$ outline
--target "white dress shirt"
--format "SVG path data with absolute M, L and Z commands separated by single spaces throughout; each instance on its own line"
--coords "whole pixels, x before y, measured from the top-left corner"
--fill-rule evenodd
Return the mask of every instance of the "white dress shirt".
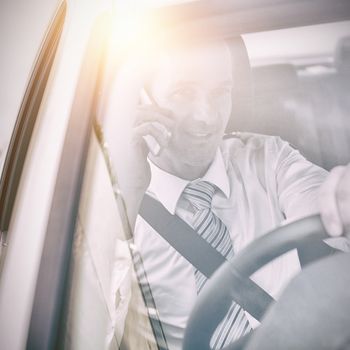
M 235 252 L 239 251 L 253 240 L 284 222 L 312 214 L 317 211 L 317 189 L 326 177 L 327 172 L 303 158 L 300 153 L 278 137 L 244 133 L 239 133 L 223 141 L 212 164 L 202 179 L 213 183 L 220 189 L 215 192 L 212 204 L 213 211 L 225 224 L 229 230 Z M 135 228 L 135 243 L 141 253 L 148 279 L 168 344 L 170 350 L 181 349 L 181 344 L 188 317 L 197 297 L 193 266 L 173 248 L 139 216 Z M 191 225 L 193 212 L 189 203 L 181 195 L 188 182 L 166 172 L 151 164 L 152 178 L 148 193 L 160 201 L 171 214 L 176 214 Z M 274 297 L 278 295 L 289 280 L 299 271 L 300 267 L 296 251 L 292 251 L 277 259 L 260 270 L 252 276 L 253 280 Z M 253 328 L 258 322 L 248 315 Z

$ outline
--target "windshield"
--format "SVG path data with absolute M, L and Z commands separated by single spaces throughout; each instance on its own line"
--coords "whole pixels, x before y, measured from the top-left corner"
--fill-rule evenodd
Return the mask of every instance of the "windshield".
M 88 348 L 86 338 L 73 335 L 89 332 L 98 319 L 98 336 L 94 337 L 92 348 L 159 348 L 180 349 L 188 316 L 209 275 L 188 259 L 163 237 L 144 214 L 144 194 L 162 204 L 162 210 L 181 219 L 190 229 L 201 232 L 201 237 L 216 248 L 225 259 L 229 259 L 253 240 L 278 225 L 315 212 L 317 204 L 316 191 L 327 175 L 326 169 L 349 161 L 350 132 L 347 112 L 349 108 L 349 22 L 343 22 L 243 35 L 243 39 L 237 37 L 181 43 L 166 42 L 159 48 L 158 41 L 145 43 L 124 53 L 119 36 L 114 37 L 106 59 L 93 140 L 90 152 L 84 196 L 81 201 L 80 220 L 75 240 L 69 299 L 66 308 L 65 346 Z M 294 251 L 273 262 L 253 276 L 252 280 L 276 298 L 301 267 Z M 212 346 L 219 349 L 248 332 L 259 324 L 253 310 L 245 311 L 233 303 L 228 313 L 212 339 Z M 176 227 L 179 223 L 159 219 L 157 224 Z M 177 237 L 176 231 L 168 231 L 169 235 Z M 155 216 L 161 218 L 164 212 L 160 211 Z

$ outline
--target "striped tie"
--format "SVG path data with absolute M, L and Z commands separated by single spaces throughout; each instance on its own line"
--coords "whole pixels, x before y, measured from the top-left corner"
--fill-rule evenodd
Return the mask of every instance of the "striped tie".
M 227 259 L 231 259 L 234 254 L 228 229 L 220 219 L 215 215 L 211 209 L 211 203 L 215 188 L 211 183 L 205 181 L 201 181 L 196 183 L 190 183 L 185 189 L 183 193 L 184 197 L 192 204 L 195 209 L 195 213 L 193 219 L 193 227 L 198 233 L 198 234 L 208 242 L 220 253 Z M 249 323 L 243 310 L 238 304 L 232 302 L 230 309 L 215 331 L 211 339 L 210 345 L 212 349 L 220 349 L 251 330 Z M 195 277 L 197 289 L 198 295 L 208 279 L 198 270 L 195 270 Z

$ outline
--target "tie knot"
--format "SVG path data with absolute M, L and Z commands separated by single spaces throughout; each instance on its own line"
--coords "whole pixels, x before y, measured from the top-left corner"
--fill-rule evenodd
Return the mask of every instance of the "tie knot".
M 211 203 L 215 190 L 215 186 L 207 181 L 201 181 L 194 183 L 189 183 L 187 187 L 183 190 L 184 197 L 199 210 L 205 209 L 211 207 Z

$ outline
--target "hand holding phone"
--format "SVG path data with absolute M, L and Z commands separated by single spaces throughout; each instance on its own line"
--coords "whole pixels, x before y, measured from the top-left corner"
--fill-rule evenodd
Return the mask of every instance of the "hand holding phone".
M 134 227 L 138 213 L 139 207 L 145 192 L 150 184 L 151 176 L 151 170 L 147 157 L 150 153 L 155 156 L 159 156 L 163 150 L 167 147 L 171 136 L 171 132 L 174 122 L 170 111 L 160 107 L 148 97 L 144 96 L 145 98 L 149 98 L 149 103 L 144 103 L 148 101 L 143 99 L 144 104 L 138 106 L 135 117 L 128 127 L 118 129 L 119 135 L 116 136 L 120 143 L 118 148 L 119 153 L 114 162 L 117 166 L 117 175 L 127 211 L 130 226 Z
M 144 103 L 143 106 L 140 106 L 140 115 L 138 119 L 140 123 L 149 123 L 148 129 L 150 132 L 142 136 L 146 143 L 149 150 L 154 156 L 158 156 L 161 152 L 163 148 L 167 146 L 171 135 L 172 120 L 169 111 L 164 109 L 160 107 L 155 100 L 150 92 L 145 87 L 141 92 L 141 98 Z

